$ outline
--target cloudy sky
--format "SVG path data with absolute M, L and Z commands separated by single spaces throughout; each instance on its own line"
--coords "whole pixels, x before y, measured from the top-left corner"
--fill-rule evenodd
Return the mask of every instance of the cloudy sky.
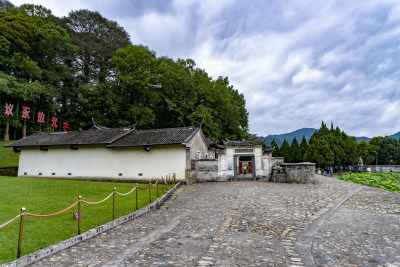
M 100 12 L 104 17 L 118 22 L 130 35 L 133 43 L 146 45 L 160 56 L 195 59 L 196 65 L 214 77 L 227 76 L 234 87 L 244 94 L 249 115 L 250 132 L 262 135 L 285 133 L 301 128 L 319 128 L 321 121 L 338 126 L 350 135 L 371 137 L 389 135 L 400 131 L 400 0 L 365 0 L 361 1 L 335 0 L 326 1 L 322 0 L 248 0 L 84 0 L 10 0 L 13 4 L 18 6 L 24 3 L 40 4 L 52 10 L 56 16 L 67 16 L 70 10 L 87 9 Z

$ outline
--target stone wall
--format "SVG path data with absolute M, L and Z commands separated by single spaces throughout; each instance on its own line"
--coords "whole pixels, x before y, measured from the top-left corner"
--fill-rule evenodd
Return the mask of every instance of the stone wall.
M 206 182 L 217 181 L 218 179 L 218 160 L 212 159 L 202 159 L 200 160 L 195 160 L 195 170 L 191 171 L 190 176 L 190 181 L 191 183 L 196 182 Z
M 274 182 L 275 183 L 284 183 L 285 181 L 285 173 L 284 168 L 278 165 L 277 165 L 272 168 L 272 173 L 270 181 Z
M 285 182 L 288 183 L 311 183 L 315 182 L 315 163 L 310 163 L 306 162 L 304 163 L 281 163 L 280 165 L 284 168 L 285 174 Z
M 272 167 L 278 165 L 282 163 L 284 163 L 284 157 L 272 157 L 272 164 L 271 162 Z

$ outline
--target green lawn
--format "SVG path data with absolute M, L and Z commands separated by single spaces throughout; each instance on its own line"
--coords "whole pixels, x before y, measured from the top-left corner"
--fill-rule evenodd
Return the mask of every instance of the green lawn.
M 115 187 L 119 193 L 127 193 L 136 185 L 132 183 L 100 182 L 28 178 L 24 178 L 0 176 L 0 225 L 20 214 L 21 207 L 26 207 L 26 212 L 34 214 L 51 214 L 63 210 L 78 200 L 80 194 L 85 201 L 93 202 L 100 201 L 109 195 Z M 76 206 L 70 210 L 60 215 L 43 218 L 25 216 L 25 220 L 22 245 L 22 255 L 25 255 L 67 239 L 77 235 L 77 221 L 72 214 L 79 207 Z M 106 201 L 97 205 L 82 204 L 82 233 L 88 230 L 112 220 L 112 196 Z M 19 227 L 19 219 L 0 229 L 0 264 L 6 263 L 16 259 Z M 135 197 L 135 191 L 127 196 L 116 195 L 116 218 L 120 217 L 135 211 L 136 202 Z M 144 191 L 138 190 L 139 209 L 149 204 L 149 190 Z M 152 186 L 152 202 L 157 198 L 156 186 Z M 161 197 L 161 185 L 158 192 Z M 141 184 L 142 189 L 147 185 Z
M 19 155 L 18 153 L 14 153 L 12 148 L 4 148 L 3 146 L 9 143 L 13 142 L 14 141 L 0 141 L 0 168 L 5 167 L 18 167 Z

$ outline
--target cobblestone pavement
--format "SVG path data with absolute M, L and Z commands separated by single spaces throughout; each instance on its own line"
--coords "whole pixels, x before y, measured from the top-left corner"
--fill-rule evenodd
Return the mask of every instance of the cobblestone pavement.
M 328 219 L 320 230 L 319 235 L 315 238 L 312 251 L 315 259 L 319 266 L 400 266 L 400 195 L 373 188 L 366 188 L 353 196 Z
M 160 208 L 81 243 L 34 263 L 33 266 L 245 266 L 314 266 L 313 255 L 317 266 L 398 266 L 400 252 L 399 219 L 400 195 L 377 190 L 365 189 L 356 194 L 336 210 L 340 203 L 357 190 L 365 187 L 327 177 L 317 176 L 316 184 L 279 184 L 259 182 L 236 182 L 196 184 L 182 187 L 164 204 Z M 309 241 L 310 258 L 306 254 L 304 245 Z

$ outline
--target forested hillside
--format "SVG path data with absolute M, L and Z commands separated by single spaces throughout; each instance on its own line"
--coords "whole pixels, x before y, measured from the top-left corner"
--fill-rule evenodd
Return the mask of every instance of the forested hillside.
M 67 17 L 59 18 L 53 15 L 51 10 L 35 5 L 24 5 L 17 7 L 6 1 L 0 0 L 0 104 L 2 111 L 0 118 L 0 134 L 3 135 L 5 126 L 9 122 L 11 137 L 20 138 L 22 124 L 26 123 L 28 134 L 39 129 L 50 131 L 61 130 L 61 126 L 51 127 L 49 118 L 56 117 L 61 121 L 68 122 L 68 130 L 86 129 L 92 124 L 92 116 L 98 124 L 110 127 L 125 127 L 137 123 L 137 128 L 142 129 L 184 126 L 198 124 L 203 121 L 203 130 L 208 137 L 221 140 L 226 138 L 236 140 L 248 138 L 248 113 L 245 107 L 245 98 L 229 82 L 227 77 L 212 78 L 205 70 L 198 68 L 192 59 L 180 59 L 174 60 L 167 57 L 157 57 L 156 52 L 142 45 L 132 45 L 131 38 L 125 30 L 115 22 L 107 19 L 97 12 L 86 10 L 71 11 Z M 4 115 L 5 104 L 11 104 L 8 115 Z M 20 111 L 24 108 L 30 112 L 29 118 Z M 44 122 L 40 122 L 39 114 L 45 117 Z
M 318 131 L 318 129 L 310 128 L 302 128 L 289 133 L 269 135 L 265 137 L 261 136 L 257 139 L 264 140 L 265 144 L 269 145 L 273 141 L 275 141 L 280 147 L 283 143 L 286 139 L 290 146 L 290 144 L 295 136 L 297 140 L 301 140 L 304 135 L 307 141 L 311 138 L 311 137 L 314 132 Z
M 331 125 L 330 130 L 323 121 L 320 128 L 314 132 L 308 142 L 305 136 L 302 137 L 300 144 L 296 136 L 294 136 L 290 144 L 285 138 L 281 146 L 274 140 L 270 143 L 275 149 L 272 156 L 279 157 L 284 157 L 286 162 L 300 162 L 307 161 L 316 163 L 318 167 L 333 166 L 340 166 L 357 165 L 361 163 L 371 165 L 379 164 L 392 165 L 400 164 L 400 140 L 389 136 L 381 137 L 379 136 L 371 138 L 368 143 L 364 140 L 357 142 L 357 137 L 349 136 L 338 127 Z

